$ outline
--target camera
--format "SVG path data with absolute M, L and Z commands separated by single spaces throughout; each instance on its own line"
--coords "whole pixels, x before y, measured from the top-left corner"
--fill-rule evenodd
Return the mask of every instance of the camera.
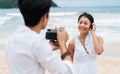
M 57 35 L 55 31 L 55 29 L 47 29 L 46 35 L 45 38 L 49 40 L 57 40 Z

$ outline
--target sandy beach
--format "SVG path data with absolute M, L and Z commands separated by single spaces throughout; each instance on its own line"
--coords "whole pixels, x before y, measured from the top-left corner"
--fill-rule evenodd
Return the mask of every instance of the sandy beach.
M 98 64 L 98 68 L 99 74 L 120 74 L 120 43 L 113 43 L 109 44 L 105 44 L 104 47 L 104 53 L 102 55 L 98 56 L 97 62 Z M 9 71 L 8 66 L 6 61 L 6 57 L 5 53 L 4 48 L 0 48 L 0 74 L 9 74 Z

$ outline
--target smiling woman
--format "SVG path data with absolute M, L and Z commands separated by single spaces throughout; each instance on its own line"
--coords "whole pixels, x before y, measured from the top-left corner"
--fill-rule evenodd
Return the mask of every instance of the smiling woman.
M 96 25 L 94 23 L 94 19 L 92 15 L 85 12 L 86 13 L 81 14 L 78 19 L 78 29 L 80 33 L 80 34 L 74 37 L 72 41 L 70 41 L 68 46 L 69 50 L 71 53 L 71 58 L 73 58 L 73 61 L 77 62 L 75 64 L 75 69 L 74 67 L 75 73 L 76 74 L 98 74 L 97 69 L 97 65 L 96 61 L 97 55 L 100 55 L 103 51 L 103 39 L 100 37 L 96 36 L 95 32 L 96 28 Z

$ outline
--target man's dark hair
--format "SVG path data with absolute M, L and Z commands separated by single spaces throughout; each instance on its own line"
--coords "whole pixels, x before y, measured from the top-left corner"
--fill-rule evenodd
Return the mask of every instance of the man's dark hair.
M 94 19 L 92 15 L 87 13 L 88 12 L 85 12 L 79 16 L 78 21 L 79 23 L 80 18 L 83 16 L 87 17 L 90 21 L 92 23 L 94 23 Z
M 23 16 L 25 23 L 25 25 L 29 27 L 33 27 L 37 25 L 39 22 L 42 16 L 46 14 L 47 12 L 49 15 L 49 11 L 52 3 L 52 0 L 18 0 L 18 6 L 20 10 L 20 11 Z

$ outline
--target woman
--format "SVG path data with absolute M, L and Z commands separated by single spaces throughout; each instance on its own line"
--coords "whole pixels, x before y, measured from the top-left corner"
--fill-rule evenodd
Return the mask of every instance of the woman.
M 80 33 L 77 37 L 76 35 L 75 38 L 71 41 L 70 41 L 68 46 L 70 53 L 71 51 L 71 56 L 75 62 L 74 61 L 75 65 L 75 74 L 97 74 L 97 66 L 96 59 L 97 55 L 98 55 L 102 54 L 103 50 L 103 40 L 100 36 L 96 36 L 95 32 L 96 28 L 96 25 L 94 24 L 94 20 L 93 16 L 85 12 L 86 13 L 81 14 L 78 19 L 78 29 Z

